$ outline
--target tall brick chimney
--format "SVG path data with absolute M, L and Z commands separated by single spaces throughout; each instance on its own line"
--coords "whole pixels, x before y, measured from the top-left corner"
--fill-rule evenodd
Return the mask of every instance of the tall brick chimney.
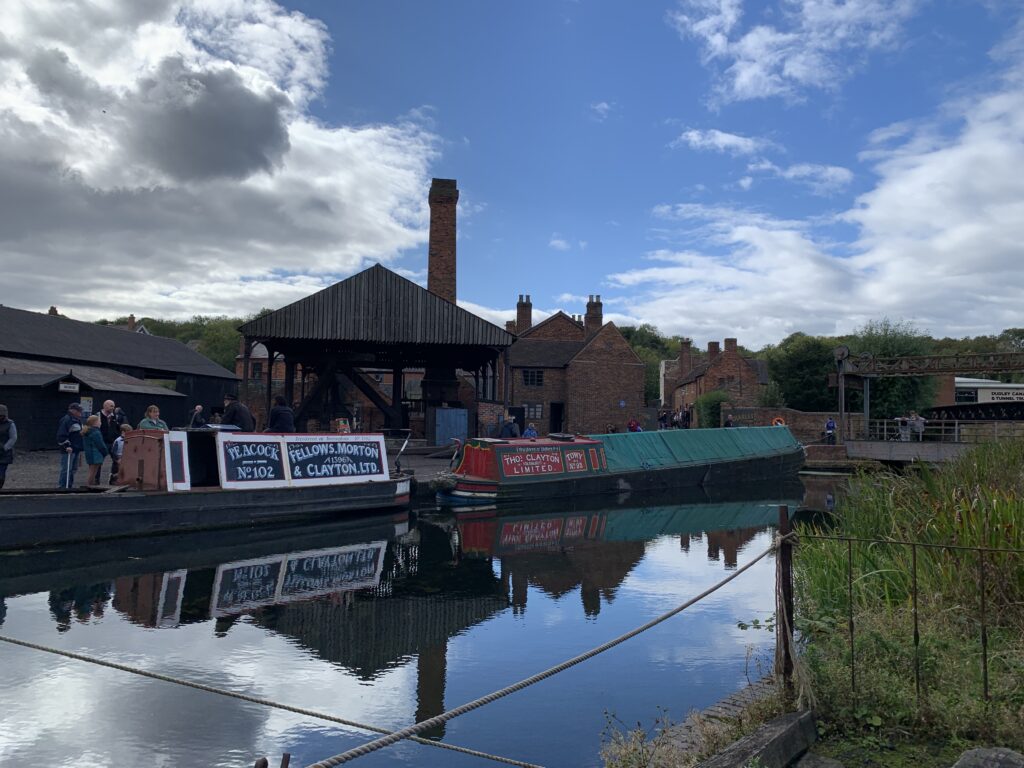
M 438 296 L 454 303 L 456 299 L 456 209 L 459 196 L 456 180 L 434 178 L 429 192 L 430 220 L 428 251 L 428 290 Z
M 129 314 L 127 321 L 127 330 L 134 332 L 137 326 L 136 321 L 134 314 Z
M 711 362 L 715 360 L 720 353 L 720 346 L 718 341 L 710 341 L 708 344 L 708 361 Z
M 585 326 L 586 334 L 588 338 L 598 332 L 603 324 L 603 305 L 599 295 L 589 297 L 586 309 L 585 322 Z
M 692 340 L 688 338 L 683 338 L 680 343 L 678 370 L 680 375 L 685 375 L 693 369 L 692 356 Z
M 724 341 L 724 351 L 729 352 L 736 353 L 738 350 L 737 338 L 725 338 Z
M 517 306 L 516 333 L 521 334 L 528 330 L 532 327 L 532 303 L 530 295 L 519 295 Z
M 59 313 L 56 307 L 57 306 L 52 305 L 49 309 L 47 314 L 51 316 L 59 316 Z

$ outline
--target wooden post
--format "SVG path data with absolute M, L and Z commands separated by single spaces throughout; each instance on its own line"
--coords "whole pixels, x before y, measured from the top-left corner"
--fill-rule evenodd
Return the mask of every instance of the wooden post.
M 792 569 L 792 543 L 788 540 L 782 540 L 777 553 L 776 623 L 776 642 L 775 667 L 777 677 L 780 673 L 788 697 L 793 691 L 793 631 L 794 611 Z M 778 535 L 783 538 L 791 532 L 788 507 L 780 504 L 778 512 Z
M 280 768 L 289 768 L 291 756 L 290 753 L 284 752 L 280 764 Z
M 254 768 L 269 768 L 269 762 L 266 757 L 261 757 L 255 761 Z

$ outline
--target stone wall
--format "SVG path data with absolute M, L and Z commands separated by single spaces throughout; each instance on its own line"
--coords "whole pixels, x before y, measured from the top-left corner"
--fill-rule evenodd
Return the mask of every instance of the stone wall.
M 770 426 L 775 418 L 781 418 L 800 442 L 805 444 L 824 443 L 825 424 L 830 415 L 839 425 L 838 412 L 805 412 L 787 408 L 755 407 L 738 407 L 731 403 L 723 403 L 721 412 L 723 420 L 727 414 L 732 413 L 734 426 Z M 862 431 L 863 415 L 859 414 L 847 414 L 849 428 L 856 432 Z

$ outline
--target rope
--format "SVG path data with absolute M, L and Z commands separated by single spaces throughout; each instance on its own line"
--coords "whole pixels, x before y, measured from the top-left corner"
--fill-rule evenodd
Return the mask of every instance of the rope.
M 7 636 L 0 634 L 0 641 L 23 647 L 69 658 L 149 678 L 248 702 L 291 712 L 317 719 L 333 722 L 360 730 L 386 734 L 391 732 L 386 729 L 353 721 L 316 711 L 280 703 L 250 695 L 217 688 L 211 686 L 92 657 Z M 425 745 L 440 748 L 523 768 L 543 768 L 538 765 L 490 754 L 473 749 L 417 737 L 410 740 Z
M 311 765 L 306 768 L 331 768 L 391 745 L 401 740 L 413 737 L 424 730 L 441 725 L 452 719 L 532 685 L 587 660 L 616 646 L 669 619 L 723 587 L 776 549 L 776 541 L 772 545 L 746 564 L 708 589 L 673 609 L 620 636 L 586 652 L 537 674 L 453 709 L 340 754 L 330 757 Z

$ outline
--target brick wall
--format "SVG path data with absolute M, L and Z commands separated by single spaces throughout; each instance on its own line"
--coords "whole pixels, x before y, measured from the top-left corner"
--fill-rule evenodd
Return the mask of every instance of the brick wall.
M 736 349 L 735 340 L 727 339 L 725 351 L 715 353 L 706 370 L 700 377 L 676 389 L 671 400 L 673 410 L 678 411 L 683 405 L 690 406 L 702 395 L 715 391 L 721 391 L 727 394 L 734 407 L 755 407 L 763 385 L 759 383 L 757 370 L 746 361 Z
M 607 323 L 594 337 L 590 343 L 568 366 L 567 386 L 572 398 L 567 404 L 567 431 L 582 433 L 603 433 L 610 424 L 620 431 L 625 431 L 627 421 L 634 416 L 639 416 L 645 404 L 643 399 L 645 367 L 613 324 Z
M 583 341 L 586 335 L 584 328 L 563 313 L 559 313 L 531 328 L 528 334 L 529 338 L 544 339 L 565 340 L 567 341 L 576 340 Z M 519 334 L 524 335 L 520 329 Z
M 529 404 L 542 404 L 543 410 L 540 418 L 526 415 L 526 423 L 534 422 L 539 433 L 546 434 L 549 430 L 551 403 L 561 403 L 567 407 L 567 377 L 565 369 L 551 368 L 531 368 L 527 370 L 542 370 L 544 382 L 542 386 L 526 386 L 523 382 L 523 369 L 515 368 L 511 370 L 512 378 L 512 385 L 510 393 L 510 405 L 515 406 L 523 406 Z M 567 426 L 563 423 L 563 429 Z
M 793 434 L 802 444 L 822 443 L 826 420 L 831 416 L 839 424 L 838 412 L 805 412 L 787 408 L 742 407 L 729 403 L 722 406 L 722 419 L 728 413 L 732 413 L 735 426 L 770 426 L 773 420 L 778 417 L 782 418 Z M 847 413 L 848 428 L 856 432 L 862 431 L 863 415 Z

